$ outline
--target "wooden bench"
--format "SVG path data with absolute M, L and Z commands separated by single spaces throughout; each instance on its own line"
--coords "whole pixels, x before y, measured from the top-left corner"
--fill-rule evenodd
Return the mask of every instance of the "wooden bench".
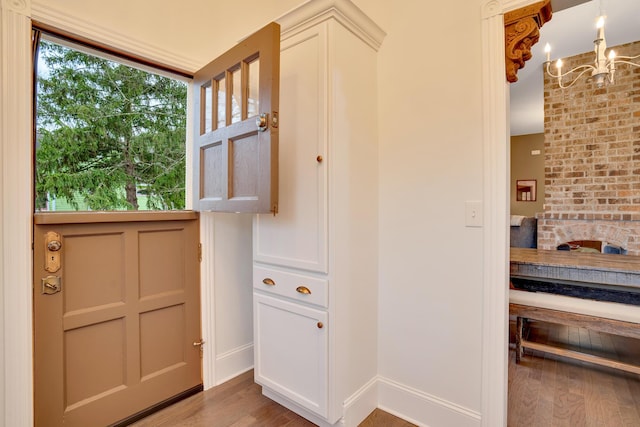
M 640 374 L 640 366 L 630 364 L 598 356 L 545 344 L 538 343 L 526 340 L 523 334 L 524 326 L 527 320 L 535 320 L 569 326 L 589 329 L 594 331 L 640 339 L 640 325 L 636 323 L 599 317 L 590 315 L 556 310 L 532 306 L 509 303 L 509 314 L 516 317 L 516 363 L 520 362 L 525 348 L 531 349 L 618 369 L 633 373 Z

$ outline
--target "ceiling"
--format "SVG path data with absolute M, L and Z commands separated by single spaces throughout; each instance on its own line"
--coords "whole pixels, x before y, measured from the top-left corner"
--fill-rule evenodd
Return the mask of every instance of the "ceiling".
M 596 19 L 602 14 L 606 15 L 605 34 L 608 47 L 640 40 L 640 1 L 634 0 L 552 0 L 553 17 L 542 28 L 539 42 L 532 47 L 533 56 L 517 74 L 518 81 L 510 85 L 510 108 L 511 136 L 544 133 L 543 88 L 543 63 L 546 57 L 544 47 L 547 42 L 551 45 L 551 60 L 575 55 L 593 50 L 593 41 L 596 35 Z

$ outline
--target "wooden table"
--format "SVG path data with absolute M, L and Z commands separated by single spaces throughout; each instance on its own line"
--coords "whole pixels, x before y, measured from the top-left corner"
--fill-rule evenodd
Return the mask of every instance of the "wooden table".
M 511 248 L 510 270 L 513 277 L 544 278 L 631 288 L 640 288 L 640 256 L 585 253 L 572 253 L 568 251 L 558 251 L 531 249 Z M 525 326 L 528 320 L 533 320 L 589 329 L 594 331 L 640 339 L 640 324 L 632 321 L 597 316 L 592 314 L 552 309 L 547 307 L 509 303 L 509 314 L 516 317 L 516 363 L 520 362 L 526 348 L 537 350 L 630 372 L 640 374 L 640 367 L 610 359 L 556 346 L 528 341 L 524 335 Z

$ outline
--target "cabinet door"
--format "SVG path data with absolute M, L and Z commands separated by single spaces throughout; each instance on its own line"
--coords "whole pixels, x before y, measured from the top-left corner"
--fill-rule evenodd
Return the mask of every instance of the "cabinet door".
M 255 377 L 256 382 L 278 393 L 305 408 L 323 417 L 327 417 L 328 350 L 327 315 L 325 311 L 313 309 L 299 304 L 257 293 L 254 293 L 254 311 Z
M 323 273 L 327 273 L 327 127 L 326 25 L 320 25 L 281 42 L 280 95 L 280 115 L 279 192 L 280 196 L 279 213 L 275 215 L 258 215 L 255 221 L 254 244 L 254 260 L 265 263 L 281 265 Z

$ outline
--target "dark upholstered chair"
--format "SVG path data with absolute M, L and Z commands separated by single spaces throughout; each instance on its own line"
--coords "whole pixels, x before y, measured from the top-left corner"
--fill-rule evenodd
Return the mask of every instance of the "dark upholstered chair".
M 510 226 L 510 247 L 533 248 L 537 248 L 537 219 L 534 217 L 524 217 L 519 226 Z

